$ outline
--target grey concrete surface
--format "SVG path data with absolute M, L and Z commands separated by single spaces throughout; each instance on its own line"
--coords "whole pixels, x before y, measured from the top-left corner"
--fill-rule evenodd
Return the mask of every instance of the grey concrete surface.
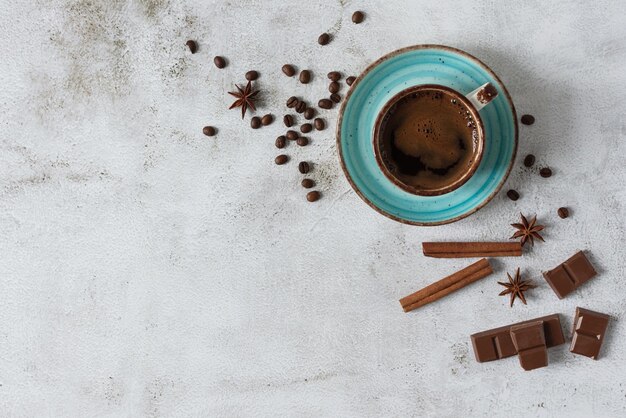
M 626 206 L 626 3 L 622 1 L 337 1 L 45 0 L 0 2 L 0 416 L 292 417 L 459 416 L 622 417 L 626 415 L 626 351 L 624 317 L 624 245 Z M 372 211 L 351 189 L 340 170 L 334 143 L 335 111 L 324 112 L 330 128 L 313 136 L 309 148 L 288 147 L 291 164 L 275 167 L 273 139 L 285 129 L 280 122 L 254 132 L 230 106 L 229 92 L 248 69 L 258 69 L 263 93 L 259 112 L 283 116 L 285 99 L 294 93 L 315 101 L 326 91 L 325 73 L 333 69 L 356 75 L 382 54 L 417 43 L 442 43 L 466 50 L 488 63 L 507 84 L 520 114 L 531 113 L 538 119 L 532 127 L 521 126 L 518 161 L 505 187 L 518 189 L 523 198 L 513 203 L 502 193 L 480 212 L 458 223 L 429 229 L 398 224 Z M 602 311 L 613 317 L 599 361 L 570 354 L 565 346 L 549 350 L 550 367 L 523 373 L 515 358 L 487 364 L 475 363 L 468 336 L 473 332 L 550 313 L 560 312 L 568 340 L 575 306 Z M 422 240 L 508 239 L 519 212 L 537 214 L 546 227 L 545 241 L 519 259 L 495 260 L 496 274 L 423 310 L 404 315 L 397 299 L 470 263 L 463 260 L 431 260 L 420 255 Z M 558 300 L 539 274 L 580 249 L 587 250 L 601 275 L 564 300 Z M 496 282 L 518 266 L 540 286 L 528 294 L 528 304 L 509 307 Z M 306 202 L 295 162 L 309 159 L 323 199 L 313 205 Z M 279 73 L 286 61 L 314 72 L 313 82 L 305 87 Z M 353 26 L 349 15 L 358 8 L 368 13 L 365 23 Z M 537 155 L 537 167 L 525 170 L 520 161 L 529 151 Z M 229 66 L 219 71 L 210 62 L 216 53 L 227 57 Z M 216 138 L 203 137 L 200 129 L 207 123 L 220 129 Z M 333 33 L 334 40 L 323 48 L 315 42 L 322 31 Z M 555 216 L 558 206 L 569 206 L 573 215 L 565 221 Z M 192 56 L 184 46 L 189 37 L 199 42 L 199 52 Z M 538 177 L 539 166 L 553 167 L 552 179 Z

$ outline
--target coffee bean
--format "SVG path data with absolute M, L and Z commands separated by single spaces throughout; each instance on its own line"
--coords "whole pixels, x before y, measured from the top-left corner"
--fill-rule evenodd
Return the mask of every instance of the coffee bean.
M 560 207 L 557 211 L 558 216 L 562 219 L 564 219 L 568 217 L 569 215 L 569 210 L 565 207 Z
M 216 56 L 214 59 L 214 63 L 217 68 L 221 69 L 225 67 L 226 66 L 226 62 L 224 58 L 220 56 Z
M 531 115 L 526 114 L 521 116 L 521 123 L 527 125 L 531 125 L 535 122 L 535 118 Z
M 330 83 L 328 89 L 330 93 L 337 93 L 340 89 L 340 84 L 336 81 L 334 81 Z
M 216 131 L 214 127 L 210 126 L 205 126 L 203 129 L 203 134 L 207 136 L 214 136 L 216 133 Z
M 304 112 L 303 114 L 305 118 L 305 119 L 309 120 L 313 118 L 315 115 L 315 110 L 314 108 L 308 107 Z
M 282 66 L 282 71 L 286 76 L 290 77 L 294 76 L 296 72 L 295 68 L 291 65 L 290 64 L 286 64 Z
M 195 54 L 197 50 L 197 46 L 196 42 L 192 40 L 188 40 L 186 43 L 189 49 L 192 54 Z
M 289 108 L 293 108 L 297 106 L 300 102 L 300 101 L 297 97 L 293 96 L 292 96 L 287 100 L 286 105 Z
M 265 126 L 269 125 L 273 122 L 274 118 L 272 114 L 267 114 L 263 116 L 261 120 L 262 125 Z
M 531 167 L 534 165 L 535 161 L 535 157 L 533 154 L 529 154 L 524 158 L 523 165 L 527 167 Z
M 315 129 L 319 131 L 324 130 L 326 125 L 324 120 L 320 118 L 316 118 L 314 121 L 314 123 Z
M 286 139 L 284 135 L 280 135 L 282 136 L 277 137 L 275 142 L 275 146 L 280 149 L 284 148 L 286 145 Z
M 303 133 L 307 133 L 311 132 L 313 127 L 312 126 L 310 123 L 305 123 L 300 126 L 300 131 Z
M 552 171 L 550 168 L 546 167 L 545 167 L 541 169 L 539 173 L 540 173 L 541 177 L 548 178 L 552 176 Z
M 296 112 L 299 113 L 304 113 L 307 108 L 307 106 L 305 102 L 304 101 L 300 101 L 296 107 Z
M 322 33 L 318 38 L 318 42 L 320 45 L 324 45 L 328 44 L 331 38 L 329 34 L 327 33 Z
M 359 24 L 363 22 L 364 18 L 364 13 L 360 11 L 355 11 L 352 16 L 352 22 L 356 24 Z
M 283 119 L 284 124 L 286 127 L 290 127 L 293 126 L 294 122 L 292 115 L 285 115 Z
M 318 106 L 323 109 L 331 109 L 333 106 L 333 102 L 329 99 L 322 99 L 318 101 Z
M 332 81 L 339 81 L 341 78 L 341 74 L 338 72 L 336 71 L 332 71 L 328 73 L 327 77 Z
M 330 95 L 330 100 L 334 102 L 335 103 L 339 103 L 341 101 L 341 97 L 338 93 L 334 93 Z
M 351 86 L 354 82 L 356 79 L 356 77 L 352 76 L 350 76 L 346 78 L 346 84 L 349 86 Z
M 309 172 L 310 170 L 310 166 L 308 162 L 304 161 L 303 161 L 299 163 L 298 168 L 300 172 L 300 173 L 305 174 Z
M 300 73 L 299 77 L 299 81 L 303 84 L 308 84 L 311 80 L 311 72 L 308 70 L 302 70 Z
M 299 137 L 296 142 L 299 146 L 304 146 L 308 145 L 309 141 L 307 137 Z
M 288 162 L 289 158 L 287 155 L 281 154 L 282 155 L 278 155 L 275 159 L 275 163 L 278 165 L 282 165 Z
M 288 130 L 285 135 L 288 140 L 296 140 L 299 136 L 299 135 L 296 131 L 292 130 Z
M 308 193 L 307 193 L 306 197 L 307 201 L 312 202 L 318 201 L 320 197 L 320 193 L 317 191 L 312 191 Z
M 257 79 L 258 77 L 258 72 L 254 70 L 249 70 L 245 75 L 246 80 L 251 81 L 253 81 Z
M 518 200 L 520 196 L 518 192 L 512 189 L 511 189 L 507 191 L 507 195 L 512 201 L 516 201 Z
M 253 116 L 250 123 L 253 129 L 257 129 L 261 127 L 262 123 L 260 118 L 257 116 Z
M 307 188 L 311 188 L 315 186 L 315 182 L 312 179 L 304 178 L 301 183 L 302 187 Z

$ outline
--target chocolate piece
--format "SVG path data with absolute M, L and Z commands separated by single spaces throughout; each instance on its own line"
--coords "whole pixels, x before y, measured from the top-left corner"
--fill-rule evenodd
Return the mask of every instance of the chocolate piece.
M 545 279 L 556 294 L 561 299 L 595 276 L 597 273 L 583 252 L 579 251 L 566 261 L 549 271 L 542 273 Z
M 520 364 L 523 369 L 527 371 L 546 366 L 548 365 L 547 350 L 545 338 L 543 321 L 536 321 L 527 324 L 512 326 L 510 330 L 511 337 L 514 346 L 517 351 Z
M 476 360 L 479 362 L 484 362 L 496 360 L 512 356 L 517 354 L 517 350 L 513 342 L 510 331 L 512 327 L 542 321 L 543 323 L 545 341 L 548 348 L 563 344 L 565 341 L 561 327 L 560 319 L 558 314 L 554 314 L 547 316 L 541 317 L 473 334 L 471 338 Z
M 573 335 L 570 347 L 571 352 L 589 357 L 596 360 L 599 353 L 610 317 L 608 315 L 578 307 L 577 306 L 574 320 Z

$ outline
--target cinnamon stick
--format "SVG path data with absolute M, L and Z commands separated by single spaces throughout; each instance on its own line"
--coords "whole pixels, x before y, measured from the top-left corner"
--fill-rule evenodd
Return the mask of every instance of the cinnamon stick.
M 399 300 L 404 311 L 408 312 L 449 295 L 449 294 L 493 273 L 493 271 L 487 259 L 484 258 L 463 269 L 432 284 L 410 295 Z
M 518 256 L 522 256 L 522 247 L 519 241 L 513 242 L 422 242 L 424 256 L 439 258 L 459 258 L 482 257 L 497 257 Z

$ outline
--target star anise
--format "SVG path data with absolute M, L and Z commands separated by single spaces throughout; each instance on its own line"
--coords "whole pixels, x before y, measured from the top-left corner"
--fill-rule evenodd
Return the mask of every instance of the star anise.
M 255 105 L 256 95 L 260 92 L 257 90 L 253 91 L 251 81 L 248 81 L 246 87 L 242 89 L 239 85 L 236 85 L 238 92 L 230 92 L 228 93 L 238 99 L 228 108 L 231 109 L 237 107 L 241 107 L 242 119 L 244 118 L 246 112 L 250 107 L 252 110 L 256 110 Z
M 526 300 L 523 292 L 536 287 L 531 281 L 522 280 L 520 274 L 520 269 L 518 268 L 515 275 L 515 278 L 512 278 L 510 274 L 507 273 L 508 278 L 509 282 L 499 282 L 497 283 L 507 288 L 498 295 L 502 296 L 505 295 L 510 294 L 510 307 L 512 307 L 516 297 L 520 299 L 526 305 Z
M 514 223 L 510 225 L 518 229 L 510 239 L 516 239 L 521 237 L 521 245 L 524 246 L 528 240 L 534 247 L 534 240 L 535 238 L 543 242 L 545 241 L 539 233 L 539 232 L 543 230 L 545 226 L 536 224 L 536 215 L 529 222 L 525 216 L 520 213 L 522 223 Z

